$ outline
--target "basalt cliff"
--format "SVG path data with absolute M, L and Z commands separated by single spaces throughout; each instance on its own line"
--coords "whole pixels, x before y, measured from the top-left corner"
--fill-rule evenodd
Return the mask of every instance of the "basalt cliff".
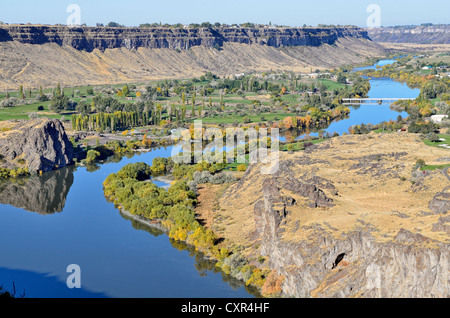
M 380 56 L 385 51 L 382 47 L 369 39 L 367 31 L 357 28 L 209 28 L 188 29 L 79 27 L 30 25 L 2 25 L 0 29 L 0 89 L 16 88 L 20 84 L 33 87 L 46 86 L 54 86 L 58 81 L 65 85 L 89 85 L 113 83 L 138 82 L 168 78 L 184 78 L 197 77 L 209 71 L 221 76 L 232 76 L 238 73 L 244 73 L 277 70 L 302 71 L 310 72 L 312 68 L 332 68 L 340 65 L 364 61 L 367 56 Z
M 97 27 L 72 27 L 50 26 L 3 26 L 0 30 L 0 42 L 12 41 L 29 44 L 44 44 L 55 43 L 61 46 L 69 46 L 75 49 L 90 52 L 96 49 L 101 50 L 120 48 L 134 49 L 141 48 L 175 49 L 184 50 L 194 46 L 213 47 L 222 47 L 224 43 L 258 44 L 273 47 L 296 46 L 319 46 L 323 44 L 333 44 L 341 38 L 348 37 L 370 40 L 366 31 L 358 28 L 239 28 L 194 28 L 184 29 L 178 28 L 174 29 L 168 28 L 119 28 Z
M 447 150 L 427 147 L 414 134 L 372 134 L 364 136 L 342 136 L 308 148 L 304 152 L 281 155 L 278 169 L 268 176 L 261 173 L 261 164 L 251 165 L 240 181 L 230 187 L 222 194 L 212 228 L 232 245 L 240 246 L 240 253 L 260 267 L 275 270 L 282 278 L 281 293 L 290 297 L 332 297 L 397 298 L 435 297 L 446 298 L 450 296 L 450 275 L 449 271 L 450 249 L 450 178 L 446 169 L 424 172 L 416 169 L 415 162 L 419 156 L 431 165 L 450 161 Z
M 66 134 L 62 123 L 56 119 L 48 119 L 44 117 L 38 119 L 17 121 L 4 121 L 0 123 L 0 144 L 1 166 L 7 168 L 27 168 L 31 172 L 35 172 L 39 171 L 46 172 L 67 166 L 72 164 L 73 156 L 73 147 Z
M 369 37 L 377 42 L 409 43 L 422 44 L 450 44 L 450 25 L 424 25 L 420 26 L 407 26 L 385 27 L 367 29 Z

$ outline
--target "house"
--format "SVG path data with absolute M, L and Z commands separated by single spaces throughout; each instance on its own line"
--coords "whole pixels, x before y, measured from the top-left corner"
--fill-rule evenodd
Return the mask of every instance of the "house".
M 430 70 L 433 68 L 430 66 L 425 66 L 421 69 L 424 70 Z
M 432 115 L 431 117 L 431 121 L 434 123 L 440 123 L 444 121 L 444 119 L 448 118 L 448 115 Z

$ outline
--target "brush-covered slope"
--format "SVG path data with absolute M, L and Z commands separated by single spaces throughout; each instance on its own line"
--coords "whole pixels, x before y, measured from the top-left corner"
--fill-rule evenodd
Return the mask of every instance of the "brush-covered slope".
M 382 55 L 383 48 L 370 40 L 366 32 L 359 29 L 305 29 L 265 30 L 225 29 L 220 32 L 212 30 L 154 30 L 99 28 L 90 28 L 83 32 L 68 28 L 54 28 L 46 29 L 21 26 L 16 29 L 10 25 L 10 29 L 2 28 L 0 33 L 0 89 L 16 89 L 21 84 L 32 87 L 53 86 L 59 81 L 64 85 L 91 85 L 109 83 L 142 82 L 150 80 L 170 78 L 187 78 L 201 75 L 208 71 L 224 76 L 245 72 L 276 70 L 309 71 L 316 68 L 329 68 L 355 62 L 363 62 L 367 56 Z
M 266 256 L 267 262 L 263 265 L 276 270 L 285 277 L 282 289 L 285 294 L 297 297 L 449 297 L 450 219 L 450 178 L 446 170 L 422 171 L 414 169 L 417 158 L 423 158 L 427 164 L 441 165 L 450 163 L 450 154 L 448 150 L 426 146 L 414 134 L 371 134 L 363 136 L 342 136 L 308 148 L 305 152 L 281 155 L 279 171 L 272 175 L 261 175 L 260 170 L 261 164 L 251 165 L 241 180 L 227 189 L 219 200 L 220 208 L 215 212 L 213 228 L 231 243 L 244 247 L 243 253 L 250 257 Z

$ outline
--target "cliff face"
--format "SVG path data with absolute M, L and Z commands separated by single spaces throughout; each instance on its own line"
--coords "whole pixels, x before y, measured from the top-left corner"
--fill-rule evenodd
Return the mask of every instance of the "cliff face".
M 41 171 L 45 172 L 70 165 L 73 159 L 73 148 L 66 134 L 63 126 L 59 120 L 55 119 L 41 118 L 27 121 L 10 121 L 2 122 L 2 132 L 0 132 L 0 153 L 6 162 L 6 166 L 9 167 L 26 165 L 30 171 Z
M 353 28 L 285 28 L 281 29 L 243 28 L 222 28 L 218 29 L 210 28 L 185 29 L 149 28 L 120 28 L 76 27 L 48 26 L 13 26 L 4 26 L 0 28 L 0 42 L 13 41 L 26 44 L 42 44 L 55 43 L 63 47 L 63 45 L 90 52 L 96 49 L 102 50 L 118 48 L 136 49 L 141 48 L 162 48 L 183 50 L 196 46 L 212 47 L 221 46 L 226 42 L 232 43 L 259 44 L 273 47 L 292 46 L 318 46 L 322 44 L 334 44 L 339 38 L 350 37 L 368 39 L 367 32 L 361 29 Z
M 375 28 L 367 29 L 369 37 L 373 40 L 377 42 L 411 43 L 422 44 L 450 44 L 450 25 L 435 25 L 431 26 L 419 26 L 413 27 L 407 26 L 389 27 Z
M 362 297 L 370 298 L 437 297 L 446 298 L 450 296 L 450 245 L 448 209 L 435 209 L 436 198 L 440 200 L 439 206 L 447 206 L 450 202 L 448 194 L 450 181 L 446 171 L 427 172 L 414 179 L 414 184 L 401 179 L 409 178 L 417 157 L 423 157 L 428 162 L 438 162 L 448 154 L 426 146 L 412 134 L 372 135 L 366 136 L 344 136 L 310 147 L 303 153 L 281 155 L 279 170 L 274 175 L 260 175 L 260 165 L 251 165 L 239 182 L 226 190 L 220 201 L 221 212 L 215 216 L 217 229 L 224 229 L 222 235 L 234 243 L 244 247 L 242 253 L 250 259 L 258 259 L 260 254 L 268 260 L 264 265 L 276 271 L 285 278 L 281 287 L 284 294 L 295 297 Z

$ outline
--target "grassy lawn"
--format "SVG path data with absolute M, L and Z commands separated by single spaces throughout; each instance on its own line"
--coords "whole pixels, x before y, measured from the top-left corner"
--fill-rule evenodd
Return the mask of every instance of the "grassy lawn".
M 277 119 L 280 120 L 286 117 L 291 116 L 295 116 L 293 115 L 295 114 L 278 112 L 279 113 L 264 113 L 257 115 L 253 115 L 247 116 L 250 120 L 252 122 L 264 122 L 270 120 L 275 121 L 275 118 L 279 118 Z M 220 116 L 213 117 L 201 118 L 201 120 L 205 123 L 215 123 L 219 124 L 222 123 L 227 124 L 231 124 L 236 121 L 239 123 L 242 123 L 245 116 L 231 115 L 226 115 L 223 117 L 218 117 Z M 261 121 L 261 117 L 263 117 L 266 119 L 263 121 Z
M 346 86 L 347 85 L 343 84 L 327 79 L 318 79 L 317 81 L 320 83 L 324 84 L 327 88 L 327 90 L 332 90 L 336 89 L 345 88 Z
M 430 171 L 443 169 L 447 167 L 450 167 L 450 164 L 446 164 L 442 165 L 426 165 L 422 167 L 421 166 L 421 171 Z
M 300 97 L 300 95 L 298 94 L 289 94 L 282 97 L 282 100 L 287 102 L 289 104 L 298 104 L 298 100 Z
M 424 140 L 424 142 L 426 145 L 435 147 L 444 148 L 438 146 L 445 144 L 450 145 L 450 135 L 442 134 L 438 134 L 439 138 L 444 139 L 446 140 L 444 141 L 432 142 L 428 140 Z
M 0 121 L 6 120 L 19 119 L 29 119 L 28 115 L 33 112 L 37 113 L 40 117 L 45 116 L 51 118 L 61 118 L 62 114 L 58 114 L 48 111 L 48 106 L 50 102 L 38 102 L 40 103 L 35 103 L 27 105 L 21 105 L 10 107 L 5 107 L 2 109 L 0 109 Z M 44 111 L 38 111 L 38 106 L 44 106 Z

